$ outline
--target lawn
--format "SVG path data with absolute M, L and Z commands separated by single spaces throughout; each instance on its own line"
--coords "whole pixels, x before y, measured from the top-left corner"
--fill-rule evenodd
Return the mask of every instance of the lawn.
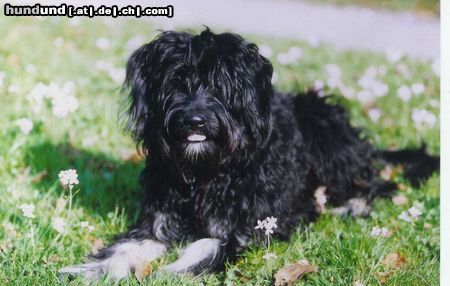
M 122 132 L 117 118 L 120 99 L 120 84 L 126 59 L 142 42 L 149 41 L 157 34 L 155 26 L 142 22 L 93 19 L 69 20 L 62 18 L 12 18 L 0 17 L 0 133 L 0 280 L 2 285 L 58 285 L 57 270 L 63 266 L 82 262 L 85 255 L 102 242 L 109 243 L 115 234 L 125 230 L 136 218 L 139 208 L 138 175 L 144 164 L 135 155 L 133 142 Z M 306 258 L 320 270 L 303 278 L 297 285 L 352 285 L 356 282 L 367 285 L 439 285 L 439 176 L 435 175 L 419 188 L 414 188 L 402 179 L 401 172 L 393 172 L 392 177 L 401 186 L 397 192 L 407 198 L 406 204 L 396 204 L 386 199 L 377 200 L 369 219 L 342 218 L 326 214 L 295 232 L 289 242 L 273 241 L 269 249 L 279 257 L 268 261 L 263 259 L 264 248 L 252 248 L 245 252 L 222 273 L 194 278 L 169 276 L 158 272 L 160 265 L 176 259 L 176 249 L 152 265 L 154 273 L 144 279 L 144 285 L 174 285 L 184 283 L 188 285 L 270 285 L 275 272 L 284 265 Z M 274 79 L 276 88 L 286 91 L 301 91 L 310 86 L 320 87 L 324 83 L 326 92 L 337 95 L 330 100 L 340 102 L 350 110 L 352 123 L 364 128 L 364 134 L 375 145 L 384 148 L 415 147 L 426 141 L 430 153 L 439 154 L 439 77 L 433 62 L 412 60 L 395 53 L 377 54 L 338 51 L 329 46 L 283 39 L 265 39 L 247 36 L 262 47 L 262 53 L 270 57 L 276 72 Z M 58 177 L 59 171 L 76 168 L 80 184 L 74 186 L 71 201 L 69 191 L 60 185 Z M 399 215 L 413 206 L 423 213 L 410 223 L 400 219 Z M 404 265 L 385 265 L 382 261 L 385 256 L 396 252 L 404 258 Z M 58 97 L 65 94 L 72 100 L 71 110 L 58 105 Z M 389 230 L 388 237 L 372 236 L 371 231 L 378 226 Z M 21 211 L 23 203 L 35 206 L 33 214 Z M 134 277 L 120 283 L 126 285 L 139 285 L 139 281 Z M 29 119 L 33 124 L 31 131 L 26 121 L 16 121 L 22 118 Z M 43 91 L 54 98 L 39 98 Z M 75 279 L 69 285 L 80 285 L 83 281 Z M 387 278 L 381 277 L 380 272 L 388 273 Z

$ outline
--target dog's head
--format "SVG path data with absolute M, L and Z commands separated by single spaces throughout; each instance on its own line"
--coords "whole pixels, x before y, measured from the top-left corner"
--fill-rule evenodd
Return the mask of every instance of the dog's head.
M 167 164 L 173 164 L 185 179 L 197 172 L 204 173 L 220 167 L 221 163 L 233 157 L 241 157 L 262 148 L 268 139 L 270 132 L 270 100 L 273 92 L 271 83 L 272 65 L 258 53 L 257 45 L 247 42 L 237 35 L 229 33 L 215 34 L 207 29 L 198 35 L 181 32 L 163 32 L 153 41 L 143 46 L 133 53 L 127 64 L 125 88 L 131 100 L 128 112 L 128 127 L 137 142 L 141 144 L 147 155 L 161 158 Z

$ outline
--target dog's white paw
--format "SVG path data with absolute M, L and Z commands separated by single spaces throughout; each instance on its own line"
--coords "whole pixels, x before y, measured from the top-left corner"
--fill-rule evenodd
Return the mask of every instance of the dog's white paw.
M 188 245 L 188 246 L 181 250 L 179 258 L 174 262 L 164 267 L 163 270 L 169 272 L 177 274 L 185 274 L 193 272 L 197 272 L 196 269 L 201 264 L 206 262 L 207 263 L 214 260 L 214 259 L 220 250 L 220 240 L 211 238 L 205 238 L 196 241 Z
M 134 271 L 137 265 L 143 262 L 149 262 L 154 260 L 163 254 L 166 250 L 166 246 L 163 244 L 153 240 L 143 240 L 141 241 L 132 240 L 116 244 L 107 249 L 111 254 L 106 258 L 101 260 L 89 262 L 85 264 L 70 266 L 62 268 L 59 272 L 59 276 L 81 276 L 86 280 L 97 280 L 105 275 L 108 278 L 112 280 L 119 280 L 128 276 Z

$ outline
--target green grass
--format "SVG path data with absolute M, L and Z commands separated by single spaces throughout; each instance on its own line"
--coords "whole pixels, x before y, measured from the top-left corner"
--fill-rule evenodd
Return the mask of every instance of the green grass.
M 124 231 L 136 218 L 139 208 L 139 189 L 137 181 L 143 163 L 123 159 L 121 154 L 135 148 L 129 137 L 122 134 L 117 119 L 117 110 L 120 97 L 119 86 L 105 72 L 95 69 L 95 61 L 102 60 L 110 62 L 117 67 L 123 67 L 131 50 L 126 48 L 127 40 L 141 34 L 148 42 L 156 35 L 154 26 L 141 22 L 133 21 L 111 25 L 100 20 L 82 19 L 79 26 L 69 27 L 65 19 L 2 18 L 0 20 L 0 71 L 7 73 L 0 91 L 0 224 L 0 280 L 2 285 L 58 285 L 57 270 L 63 266 L 82 262 L 86 253 L 90 252 L 93 239 L 100 238 L 107 243 L 119 232 Z M 388 270 L 379 262 L 387 253 L 400 252 L 408 261 L 404 267 L 394 270 L 384 285 L 439 285 L 439 176 L 435 175 L 418 190 L 409 186 L 402 192 L 410 199 L 406 206 L 396 206 L 388 200 L 377 200 L 369 219 L 340 218 L 327 215 L 295 232 L 289 242 L 274 241 L 270 249 L 278 255 L 278 259 L 268 262 L 262 259 L 265 250 L 253 247 L 244 253 L 222 273 L 195 278 L 167 276 L 157 272 L 159 266 L 177 258 L 175 250 L 153 264 L 156 274 L 146 278 L 144 285 L 175 285 L 184 283 L 188 285 L 247 285 L 269 285 L 276 270 L 288 263 L 305 257 L 319 267 L 319 272 L 307 276 L 298 285 L 349 285 L 358 280 L 367 285 L 381 285 L 375 273 Z M 439 126 L 418 132 L 411 119 L 412 108 L 424 108 L 439 115 L 439 107 L 430 106 L 431 100 L 439 100 L 439 78 L 433 74 L 430 62 L 405 59 L 396 64 L 388 63 L 383 55 L 351 52 L 339 52 L 328 46 L 312 48 L 305 43 L 288 40 L 261 39 L 249 36 L 251 40 L 270 45 L 274 51 L 273 62 L 279 78 L 275 86 L 282 90 L 302 90 L 317 79 L 326 80 L 325 64 L 336 63 L 342 68 L 344 84 L 358 90 L 357 80 L 368 67 L 384 65 L 387 73 L 380 78 L 389 85 L 390 93 L 368 106 L 362 106 L 357 100 L 340 97 L 335 99 L 349 108 L 353 125 L 364 127 L 364 134 L 377 146 L 398 148 L 418 146 L 425 141 L 432 153 L 439 154 Z M 62 84 L 67 81 L 74 81 L 80 108 L 65 119 L 53 117 L 49 103 L 36 115 L 26 96 L 38 82 Z M 57 199 L 68 195 L 58 183 L 58 171 L 73 168 L 78 171 L 80 180 L 70 214 L 67 206 L 61 209 L 56 209 Z M 405 104 L 396 95 L 397 88 L 404 83 L 410 85 L 417 81 L 426 85 L 425 94 L 414 97 Z M 295 65 L 283 66 L 276 63 L 276 53 L 285 51 L 293 45 L 303 48 L 303 56 Z M 415 203 L 421 206 L 423 214 L 416 223 L 406 223 L 396 217 Z M 64 218 L 69 224 L 69 234 L 59 235 L 51 226 L 51 219 L 57 216 Z M 29 135 L 22 134 L 14 122 L 21 117 L 31 118 L 35 127 Z M 17 206 L 29 202 L 36 206 L 36 218 L 29 222 Z M 384 239 L 369 237 L 372 226 L 388 227 L 393 235 Z M 380 108 L 383 114 L 376 124 L 367 117 L 367 110 L 374 107 Z M 99 37 L 110 38 L 111 49 L 101 50 L 94 45 Z M 89 221 L 96 229 L 90 233 L 79 227 L 79 221 Z M 399 63 L 410 70 L 411 76 L 408 80 L 396 70 Z M 65 39 L 62 47 L 55 47 L 54 40 L 58 37 Z M 11 84 L 19 86 L 21 91 L 14 93 L 7 91 Z M 120 284 L 127 285 L 139 285 L 134 277 Z M 48 174 L 40 180 L 35 177 L 43 170 Z M 96 138 L 95 144 L 86 144 L 86 138 Z M 81 280 L 73 280 L 70 285 L 82 285 Z M 400 174 L 394 180 L 404 183 Z M 35 72 L 30 72 L 29 63 L 35 67 Z M 35 235 L 28 236 L 32 229 Z
M 440 10 L 440 0 L 307 0 L 312 3 L 327 4 L 333 4 L 341 6 L 350 5 L 356 5 L 365 6 L 369 8 L 382 9 L 397 11 L 405 11 L 412 10 L 419 13 L 431 15 L 439 16 Z

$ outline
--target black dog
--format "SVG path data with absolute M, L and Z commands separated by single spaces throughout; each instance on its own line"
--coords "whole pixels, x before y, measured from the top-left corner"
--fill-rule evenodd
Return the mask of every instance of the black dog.
M 97 278 L 104 273 L 115 279 L 126 277 L 140 261 L 151 261 L 162 255 L 175 242 L 190 241 L 177 260 L 163 269 L 175 273 L 198 273 L 217 270 L 224 266 L 225 259 L 231 259 L 253 241 L 263 241 L 263 233 L 255 230 L 256 221 L 271 216 L 279 218 L 274 235 L 281 238 L 288 238 L 293 229 L 302 221 L 314 219 L 317 215 L 313 192 L 320 186 L 325 186 L 328 203 L 352 215 L 367 215 L 370 203 L 376 196 L 388 196 L 396 185 L 378 178 L 377 162 L 405 164 L 405 176 L 417 182 L 431 174 L 439 166 L 439 158 L 427 155 L 424 150 L 378 151 L 359 136 L 359 132 L 350 126 L 347 113 L 341 106 L 328 104 L 313 92 L 294 96 L 274 92 L 271 82 L 273 68 L 269 61 L 259 54 L 257 46 L 247 42 L 237 35 L 228 33 L 218 35 L 206 30 L 198 35 L 176 32 L 165 32 L 136 51 L 128 61 L 125 86 L 130 99 L 128 128 L 145 153 L 146 166 L 140 177 L 144 194 L 141 214 L 136 226 L 86 264 L 63 268 L 60 273 L 80 274 L 87 278 Z

